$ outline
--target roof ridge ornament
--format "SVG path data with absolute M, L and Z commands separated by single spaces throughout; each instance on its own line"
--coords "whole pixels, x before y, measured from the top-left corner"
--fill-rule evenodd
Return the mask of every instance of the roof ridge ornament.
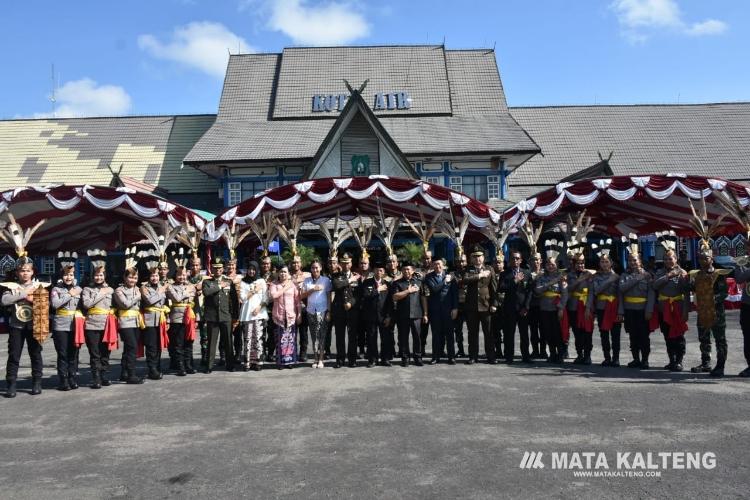
M 356 93 L 361 94 L 364 90 L 369 82 L 369 78 L 368 78 L 360 85 L 359 89 L 355 91 L 349 82 L 345 79 L 343 79 L 343 81 L 348 91 L 352 94 Z

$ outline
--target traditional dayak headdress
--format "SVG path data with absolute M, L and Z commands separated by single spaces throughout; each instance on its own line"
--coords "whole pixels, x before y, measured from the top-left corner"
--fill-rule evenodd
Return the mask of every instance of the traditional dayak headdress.
M 405 216 L 403 217 L 405 221 L 416 235 L 420 238 L 425 255 L 429 250 L 429 241 L 438 228 L 438 222 L 442 216 L 442 212 L 437 212 L 429 225 L 427 223 L 423 213 L 421 207 L 417 206 L 420 219 L 419 227 L 413 223 Z
M 351 221 L 347 221 L 347 225 L 352 235 L 357 242 L 361 250 L 362 258 L 369 259 L 369 254 L 367 248 L 373 236 L 374 226 L 371 224 L 366 224 L 361 214 L 358 214 L 357 220 L 358 224 L 356 228 L 352 227 Z
M 142 235 L 146 238 L 153 248 L 158 258 L 157 267 L 162 263 L 167 264 L 167 249 L 177 238 L 178 234 L 183 230 L 183 226 L 170 227 L 168 220 L 163 220 L 161 226 L 161 234 L 158 234 L 152 225 L 144 221 L 139 229 Z
M 520 228 L 521 235 L 529 247 L 531 257 L 540 256 L 537 247 L 537 243 L 543 231 L 544 223 L 541 221 L 538 227 L 534 228 L 527 214 L 524 224 Z
M 379 217 L 375 221 L 375 235 L 382 240 L 387 252 L 388 256 L 394 255 L 393 244 L 394 239 L 399 227 L 399 218 L 395 217 L 387 219 L 385 218 L 379 198 L 377 202 L 378 208 L 378 213 Z
M 502 218 L 501 220 L 496 224 L 491 221 L 488 225 L 481 229 L 481 232 L 492 242 L 495 247 L 496 253 L 496 257 L 498 261 L 504 261 L 504 256 L 503 247 L 510 233 L 510 228 L 503 223 Z M 468 216 L 463 220 L 468 222 Z
M 298 255 L 297 237 L 302 224 L 302 219 L 296 212 L 294 209 L 286 214 L 284 222 L 279 218 L 276 219 L 277 227 L 279 235 L 289 246 L 293 257 Z
M 134 246 L 130 248 L 126 248 L 125 253 L 125 271 L 132 269 L 137 270 L 137 267 L 141 253 L 136 254 L 136 247 Z
M 232 222 L 228 229 L 222 235 L 229 250 L 230 260 L 236 260 L 236 250 L 243 241 L 252 233 L 256 234 L 260 240 L 263 247 L 263 254 L 264 256 L 268 254 L 267 249 L 273 239 L 275 234 L 271 234 L 270 239 L 262 238 L 260 234 L 263 230 L 264 232 L 268 226 L 266 225 L 267 221 L 264 220 L 264 225 L 262 230 L 254 221 L 250 221 L 250 228 L 240 232 L 235 220 L 232 220 Z
M 452 212 L 449 208 L 450 222 L 444 217 L 440 217 L 437 221 L 437 227 L 439 231 L 451 240 L 455 244 L 457 253 L 459 257 L 464 253 L 463 248 L 463 242 L 470 222 L 468 217 L 463 218 L 458 224 Z
M 338 254 L 338 249 L 341 244 L 342 243 L 351 236 L 349 228 L 345 228 L 340 218 L 340 214 L 338 211 L 336 217 L 332 219 L 333 221 L 333 228 L 329 230 L 328 225 L 329 220 L 319 224 L 319 229 L 329 245 L 329 255 L 336 258 Z
M 200 229 L 196 226 L 192 226 L 187 217 L 181 226 L 181 231 L 177 234 L 176 239 L 191 250 L 193 258 L 199 258 L 199 247 L 201 242 L 204 229 Z
M 568 254 L 571 258 L 581 254 L 585 251 L 587 240 L 587 236 L 593 228 L 591 221 L 591 217 L 586 217 L 586 212 L 584 209 L 578 216 L 575 222 L 569 213 L 568 216 L 567 233 L 568 241 Z
M 76 252 L 72 252 L 72 253 L 68 251 L 64 252 L 60 251 L 57 256 L 57 261 L 59 269 L 61 270 L 67 267 L 71 267 L 75 268 L 77 262 L 78 256 Z
M 624 234 L 621 238 L 622 242 L 626 244 L 626 248 L 627 248 L 630 255 L 638 256 L 640 252 L 640 248 L 639 241 L 637 234 L 633 233 L 629 233 L 626 237 Z
M 172 251 L 171 253 L 172 259 L 176 267 L 187 267 L 188 259 L 184 252 L 184 248 L 179 248 L 178 252 Z
M 90 263 L 92 270 L 99 267 L 106 268 L 106 261 L 107 251 L 100 249 L 94 249 L 86 251 L 90 261 Z
M 41 220 L 31 228 L 24 230 L 16 221 L 12 213 L 7 213 L 9 223 L 2 223 L 0 230 L 0 236 L 8 245 L 13 246 L 17 255 L 16 267 L 28 264 L 33 264 L 32 259 L 28 255 L 26 248 L 30 239 L 40 226 L 46 222 L 46 218 Z
M 670 230 L 671 231 L 664 231 L 655 233 L 658 243 L 667 251 L 676 252 L 678 240 L 678 238 L 675 232 Z
M 702 195 L 701 200 L 701 212 L 697 213 L 691 199 L 688 199 L 691 209 L 692 215 L 689 221 L 692 228 L 700 238 L 699 254 L 713 257 L 710 241 L 717 232 L 722 221 L 728 214 L 725 213 L 718 216 L 712 223 L 709 221 L 705 199 Z
M 746 230 L 746 238 L 750 241 L 750 205 L 743 206 L 736 194 L 728 188 L 723 191 L 713 193 L 716 199 L 733 219 L 734 219 Z M 735 258 L 736 263 L 744 267 L 748 262 L 748 255 Z
M 262 247 L 262 257 L 268 256 L 269 249 L 271 244 L 279 232 L 275 216 L 269 212 L 266 212 L 257 219 L 247 221 L 252 231 L 259 240 Z M 242 240 L 248 235 L 247 230 L 239 235 L 233 243 L 234 247 L 227 243 L 230 248 L 230 258 L 235 259 L 234 251 Z M 233 220 L 232 231 L 236 233 L 235 225 Z
M 554 259 L 556 261 L 559 255 L 563 252 L 564 248 L 564 243 L 563 239 L 552 238 L 546 241 L 544 247 L 546 257 Z
M 601 239 L 598 243 L 592 243 L 591 246 L 592 251 L 600 258 L 605 256 L 609 256 L 611 252 L 613 242 L 612 238 Z

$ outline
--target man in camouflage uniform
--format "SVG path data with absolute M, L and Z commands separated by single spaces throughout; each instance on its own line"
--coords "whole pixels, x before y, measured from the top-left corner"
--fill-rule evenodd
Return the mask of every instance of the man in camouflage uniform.
M 727 358 L 726 325 L 724 302 L 728 294 L 728 289 L 726 278 L 730 271 L 714 268 L 711 248 L 704 243 L 700 250 L 699 258 L 700 270 L 695 273 L 691 281 L 691 287 L 695 294 L 697 310 L 697 324 L 701 355 L 701 363 L 690 370 L 694 373 L 709 372 L 712 377 L 724 377 L 724 366 Z M 712 332 L 716 343 L 717 359 L 715 366 L 712 370 L 710 366 L 711 352 L 711 336 Z

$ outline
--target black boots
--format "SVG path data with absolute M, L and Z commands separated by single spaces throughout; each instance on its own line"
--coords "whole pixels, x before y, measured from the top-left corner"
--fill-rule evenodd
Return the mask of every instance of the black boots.
M 155 367 L 150 367 L 148 371 L 148 376 L 147 374 L 148 379 L 153 380 L 158 380 L 162 379 L 162 373 Z
M 612 366 L 612 359 L 609 350 L 605 350 L 603 354 L 605 359 L 601 362 L 601 366 Z
M 698 365 L 691 368 L 691 373 L 707 373 L 712 371 L 710 365 L 710 357 L 702 356 L 701 363 Z
M 71 390 L 71 388 L 69 380 L 67 376 L 60 376 L 60 382 L 57 388 L 58 391 L 67 391 Z
M 38 395 L 42 393 L 41 381 L 41 377 L 37 378 L 38 377 L 34 377 L 32 381 L 32 386 L 31 395 Z
M 671 370 L 672 371 L 679 372 L 683 371 L 682 360 L 684 355 L 678 354 L 674 356 L 674 364 Z
M 592 364 L 591 357 L 591 351 L 589 350 L 584 350 L 584 355 L 582 363 L 584 365 L 590 365 Z
M 641 367 L 640 353 L 639 352 L 634 350 L 635 351 L 630 351 L 632 352 L 633 360 L 627 364 L 628 369 L 629 368 L 637 368 Z
M 583 364 L 584 357 L 583 355 L 583 351 L 579 349 L 578 351 L 577 349 L 577 357 L 574 359 L 573 364 Z
M 186 376 L 186 373 L 183 361 L 181 360 L 177 360 L 176 363 L 176 370 L 175 368 L 176 375 L 181 377 Z
M 614 367 L 618 367 L 620 366 L 619 357 L 619 350 L 613 350 L 612 361 L 610 366 Z
M 649 369 L 650 367 L 648 361 L 649 354 L 647 353 L 643 353 L 642 355 L 640 368 L 644 370 Z
M 92 381 L 90 387 L 93 389 L 101 389 L 102 385 L 101 373 L 97 370 L 96 369 L 92 371 Z
M 12 398 L 16 397 L 17 390 L 16 389 L 16 380 L 14 379 L 7 379 L 7 387 L 5 395 L 6 398 Z
M 724 367 L 725 363 L 726 355 L 722 355 L 722 353 L 718 353 L 717 357 L 717 361 L 716 365 L 712 371 L 711 369 L 710 376 L 713 377 L 724 377 Z
M 201 347 L 201 357 L 200 366 L 202 367 L 206 367 L 208 363 L 208 352 L 207 348 L 203 347 Z
M 191 375 L 196 373 L 196 371 L 193 365 L 193 361 L 192 354 L 191 355 L 185 358 L 184 361 L 185 372 Z
M 70 376 L 69 379 L 69 385 L 71 390 L 74 390 L 78 388 L 79 386 L 78 382 L 77 381 L 77 377 L 75 376 Z

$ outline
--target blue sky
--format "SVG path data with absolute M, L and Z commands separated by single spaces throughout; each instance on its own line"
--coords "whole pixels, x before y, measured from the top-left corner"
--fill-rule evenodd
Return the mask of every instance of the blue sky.
M 93 1 L 7 1 L 0 8 L 0 58 L 4 72 L 0 80 L 0 118 L 45 116 L 50 113 L 51 63 L 58 73 L 57 116 L 216 113 L 228 50 L 275 52 L 292 45 L 393 44 L 445 43 L 447 48 L 495 47 L 509 105 L 707 102 L 750 100 L 750 28 L 750 7 L 745 0 L 568 0 L 456 2 L 381 0 L 377 2 L 297 0 L 132 0 L 125 2 Z

